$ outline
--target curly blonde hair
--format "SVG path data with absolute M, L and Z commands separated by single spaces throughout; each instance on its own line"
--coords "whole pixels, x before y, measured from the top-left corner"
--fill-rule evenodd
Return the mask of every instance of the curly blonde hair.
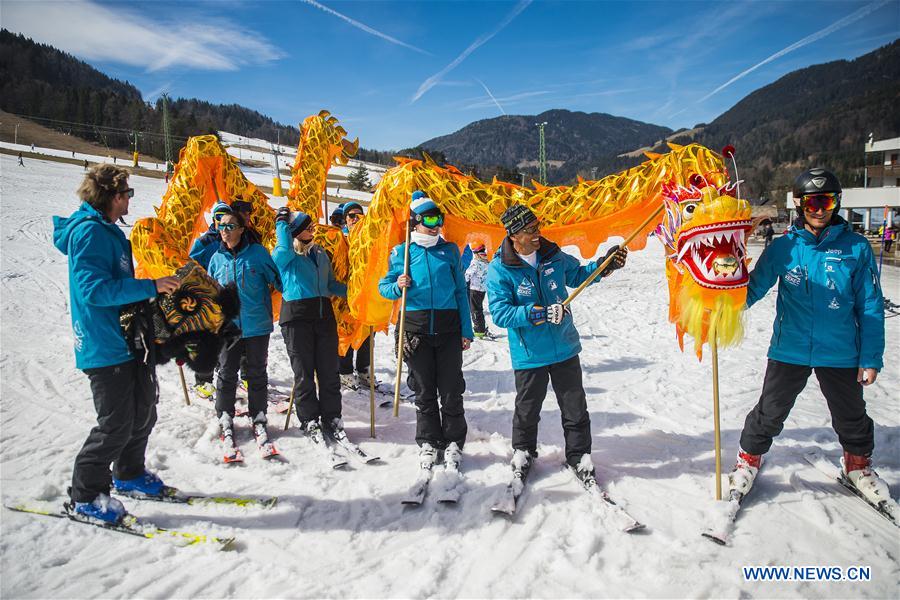
M 90 169 L 78 189 L 77 193 L 81 200 L 89 204 L 102 214 L 107 214 L 112 201 L 116 194 L 127 188 L 127 181 L 130 174 L 126 169 L 108 164 L 100 164 Z

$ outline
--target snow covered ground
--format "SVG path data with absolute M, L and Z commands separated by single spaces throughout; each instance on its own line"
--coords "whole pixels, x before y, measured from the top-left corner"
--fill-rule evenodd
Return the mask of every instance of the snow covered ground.
M 403 508 L 398 501 L 412 481 L 416 464 L 413 408 L 403 406 L 398 420 L 386 409 L 377 409 L 377 439 L 368 439 L 368 397 L 354 393 L 343 396 L 348 433 L 384 463 L 334 472 L 295 428 L 282 432 L 283 417 L 271 412 L 271 430 L 285 460 L 267 463 L 257 456 L 246 424 L 237 432 L 247 463 L 235 468 L 221 464 L 212 406 L 201 401 L 185 407 L 176 368 L 160 368 L 159 421 L 149 443 L 148 465 L 168 483 L 189 491 L 280 496 L 274 510 L 195 507 L 125 501 L 127 508 L 159 525 L 239 538 L 238 550 L 222 553 L 207 547 L 180 548 L 72 523 L 0 510 L 0 593 L 4 598 L 335 597 L 536 597 L 559 598 L 616 597 L 898 597 L 900 537 L 896 528 L 824 478 L 801 457 L 813 447 L 836 459 L 840 451 L 814 377 L 798 401 L 737 524 L 731 548 L 717 546 L 698 535 L 713 506 L 713 448 L 710 364 L 678 351 L 667 310 L 662 252 L 653 240 L 645 251 L 631 254 L 627 268 L 586 292 L 573 305 L 584 349 L 581 355 L 594 435 L 593 456 L 601 483 L 649 528 L 644 534 L 622 534 L 561 469 L 564 443 L 553 395 L 546 401 L 540 435 L 540 455 L 521 511 L 512 522 L 490 515 L 488 507 L 507 481 L 514 386 L 505 339 L 475 343 L 464 357 L 470 432 L 464 459 L 467 490 L 458 506 L 437 505 L 430 498 L 418 509 Z M 0 283 L 0 371 L 0 476 L 4 504 L 23 499 L 63 500 L 74 457 L 95 420 L 87 378 L 73 367 L 65 258 L 51 244 L 51 215 L 67 215 L 78 205 L 74 193 L 83 175 L 79 166 L 34 160 L 17 167 L 15 157 L 0 155 Z M 733 459 L 743 418 L 758 398 L 775 303 L 774 292 L 747 314 L 747 339 L 737 348 L 721 351 L 722 428 L 726 471 Z M 895 498 L 900 494 L 900 319 L 888 319 L 885 369 L 866 395 L 876 426 L 876 461 Z M 872 568 L 869 582 L 744 582 L 742 565 L 864 565 Z M 134 197 L 128 222 L 149 214 L 164 192 L 164 181 L 133 176 Z M 289 385 L 290 371 L 281 336 L 276 331 L 271 344 L 269 380 L 282 389 Z M 392 381 L 393 361 L 386 336 L 376 340 L 376 369 L 381 380 Z M 886 296 L 900 300 L 900 271 L 888 268 L 883 279 Z

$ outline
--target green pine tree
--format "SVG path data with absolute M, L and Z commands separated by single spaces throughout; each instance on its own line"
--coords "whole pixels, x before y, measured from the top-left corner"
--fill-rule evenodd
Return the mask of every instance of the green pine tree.
M 356 170 L 349 175 L 347 179 L 348 184 L 352 189 L 360 191 L 369 191 L 371 184 L 367 170 L 363 163 L 360 163 Z

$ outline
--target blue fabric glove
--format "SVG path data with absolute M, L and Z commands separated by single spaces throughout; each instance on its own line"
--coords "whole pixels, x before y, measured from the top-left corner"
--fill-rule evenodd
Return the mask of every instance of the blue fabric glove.
M 541 324 L 545 322 L 547 318 L 547 312 L 545 308 L 540 306 L 535 305 L 531 309 L 528 314 L 528 319 L 533 325 L 537 325 Z

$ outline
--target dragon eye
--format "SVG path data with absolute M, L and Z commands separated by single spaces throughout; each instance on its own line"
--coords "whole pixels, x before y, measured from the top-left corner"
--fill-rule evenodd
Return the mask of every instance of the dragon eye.
M 685 221 L 691 220 L 694 215 L 696 209 L 699 202 L 684 202 L 681 208 L 683 217 Z

